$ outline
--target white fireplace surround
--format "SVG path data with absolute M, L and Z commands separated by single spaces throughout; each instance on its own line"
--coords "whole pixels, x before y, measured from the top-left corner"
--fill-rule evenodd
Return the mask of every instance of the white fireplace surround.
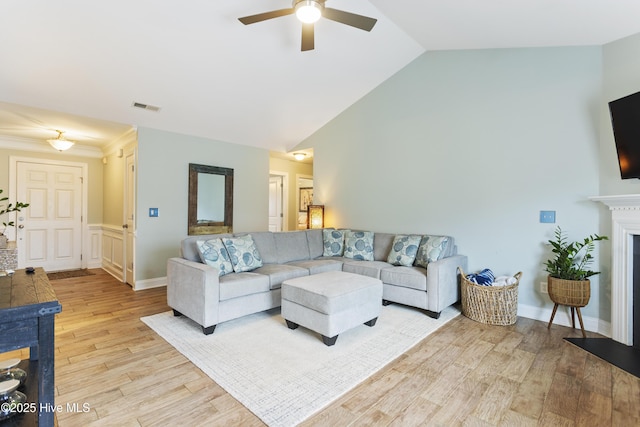
M 633 235 L 640 235 L 640 193 L 630 195 L 619 195 L 590 197 L 591 200 L 600 202 L 608 206 L 612 213 L 612 233 L 611 240 L 612 244 L 611 291 L 612 304 L 611 311 L 611 325 L 612 339 L 627 345 L 633 345 Z

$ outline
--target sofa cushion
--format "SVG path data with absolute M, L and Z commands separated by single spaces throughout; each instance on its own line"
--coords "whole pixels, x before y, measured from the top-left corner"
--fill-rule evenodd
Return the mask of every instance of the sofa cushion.
M 362 275 L 378 279 L 380 279 L 380 272 L 384 269 L 392 267 L 389 263 L 382 261 L 357 261 L 346 259 L 343 265 L 343 271 Z
M 322 256 L 328 257 L 332 256 L 336 256 L 340 257 L 343 256 L 344 250 L 344 244 L 345 234 L 348 230 L 323 229 L 323 251 Z
M 312 259 L 319 257 L 323 255 L 323 229 L 314 229 L 312 230 L 306 230 L 305 234 L 306 233 L 309 250 L 309 258 Z
M 419 290 L 426 291 L 426 269 L 420 267 L 394 266 L 394 267 L 383 269 L 380 274 L 380 278 L 384 283 Z
M 220 277 L 219 283 L 220 301 L 222 301 L 234 298 L 264 292 L 270 291 L 269 277 L 264 275 L 251 272 L 240 273 L 230 274 Z
M 287 264 L 266 264 L 261 267 L 254 270 L 251 272 L 266 275 L 269 279 L 269 285 L 270 289 L 276 289 L 280 288 L 283 281 L 290 279 L 309 275 L 309 271 L 307 269 Z
M 288 264 L 307 269 L 310 275 L 316 274 L 329 271 L 342 271 L 343 262 L 341 258 L 330 258 L 324 259 L 320 258 L 311 260 L 295 261 Z
M 393 241 L 395 237 L 395 234 L 389 233 L 375 233 L 374 238 L 374 261 L 387 261 L 388 256 L 392 248 Z
M 250 233 L 253 239 L 257 249 L 262 259 L 263 264 L 267 264 L 278 263 L 278 253 L 275 242 L 274 233 L 266 231 L 268 232 L 254 232 Z
M 410 266 L 414 263 L 419 245 L 422 237 L 418 235 L 396 235 L 394 239 L 393 244 L 388 256 L 387 260 L 390 264 L 398 266 Z
M 423 236 L 419 246 L 414 265 L 426 268 L 429 262 L 437 261 L 447 256 L 451 249 L 449 247 L 451 239 L 447 236 L 440 236 L 427 235 Z
M 306 233 L 302 231 L 293 231 L 289 232 L 280 232 L 274 233 L 274 237 L 277 251 L 278 261 L 279 264 L 284 264 L 288 262 L 306 259 L 309 259 L 309 250 Z
M 202 260 L 196 243 L 199 239 L 204 241 L 212 239 L 219 238 L 231 237 L 231 234 L 209 234 L 205 235 L 190 236 L 186 238 L 181 241 L 180 254 L 181 257 L 187 260 L 195 262 L 202 262 Z
M 202 262 L 215 268 L 218 270 L 218 275 L 221 276 L 233 272 L 233 268 L 226 248 L 220 238 L 203 241 L 204 240 L 197 240 L 196 243 Z
M 344 257 L 363 261 L 374 261 L 374 256 L 373 244 L 374 240 L 374 233 L 369 231 L 347 231 L 345 234 L 345 240 Z
M 235 272 L 245 272 L 250 271 L 262 266 L 263 264 L 261 257 L 256 247 L 251 234 L 244 236 L 223 238 L 222 240 L 227 250 Z

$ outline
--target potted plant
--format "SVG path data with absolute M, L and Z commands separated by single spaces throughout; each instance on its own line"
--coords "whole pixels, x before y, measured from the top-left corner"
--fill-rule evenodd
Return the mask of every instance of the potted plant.
M 596 234 L 589 235 L 582 241 L 569 242 L 566 234 L 562 232 L 561 228 L 557 227 L 554 239 L 547 242 L 552 246 L 553 257 L 545 262 L 545 271 L 549 273 L 547 282 L 549 298 L 555 303 L 548 327 L 552 322 L 559 304 L 570 306 L 572 315 L 572 325 L 575 326 L 574 315 L 574 308 L 577 310 L 583 336 L 585 335 L 580 309 L 588 304 L 590 297 L 590 282 L 589 277 L 601 273 L 589 269 L 594 259 L 592 253 L 595 248 L 595 242 L 605 240 L 609 237 Z
M 12 202 L 6 205 L 1 203 L 7 201 L 8 197 L 4 197 L 0 196 L 0 218 L 12 212 L 20 212 L 24 208 L 28 207 L 30 205 L 28 203 L 16 202 L 15 206 Z M 3 234 L 7 227 L 14 226 L 14 221 L 7 221 L 9 222 L 2 221 L 2 228 L 0 228 L 0 249 L 3 249 L 7 247 L 8 238 Z M 4 192 L 0 189 L 0 194 Z

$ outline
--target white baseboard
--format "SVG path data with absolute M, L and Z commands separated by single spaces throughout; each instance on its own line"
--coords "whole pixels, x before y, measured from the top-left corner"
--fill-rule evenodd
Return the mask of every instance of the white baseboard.
M 166 286 L 167 279 L 165 275 L 165 277 L 153 278 L 152 279 L 136 280 L 134 288 L 135 291 L 154 288 Z
M 518 307 L 518 316 L 542 321 L 548 324 L 552 311 L 552 307 L 537 307 L 519 304 Z M 611 338 L 611 323 L 595 318 L 582 315 L 585 330 L 598 333 Z M 554 324 L 571 327 L 571 319 L 570 308 L 567 306 L 559 306 L 553 321 Z M 579 327 L 579 322 L 576 314 L 576 327 Z

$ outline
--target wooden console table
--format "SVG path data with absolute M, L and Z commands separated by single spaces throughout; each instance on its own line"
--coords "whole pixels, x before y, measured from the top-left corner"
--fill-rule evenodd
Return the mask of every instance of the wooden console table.
M 20 364 L 27 371 L 29 378 L 36 380 L 31 382 L 36 390 L 31 389 L 28 384 L 25 390 L 29 402 L 37 403 L 37 421 L 39 426 L 53 426 L 55 418 L 54 385 L 54 326 L 55 314 L 61 312 L 61 307 L 43 268 L 37 268 L 33 274 L 28 274 L 23 270 L 18 270 L 11 276 L 0 276 L 0 353 L 30 347 L 30 362 Z M 31 414 L 16 415 L 15 422 L 22 418 L 26 424 Z

